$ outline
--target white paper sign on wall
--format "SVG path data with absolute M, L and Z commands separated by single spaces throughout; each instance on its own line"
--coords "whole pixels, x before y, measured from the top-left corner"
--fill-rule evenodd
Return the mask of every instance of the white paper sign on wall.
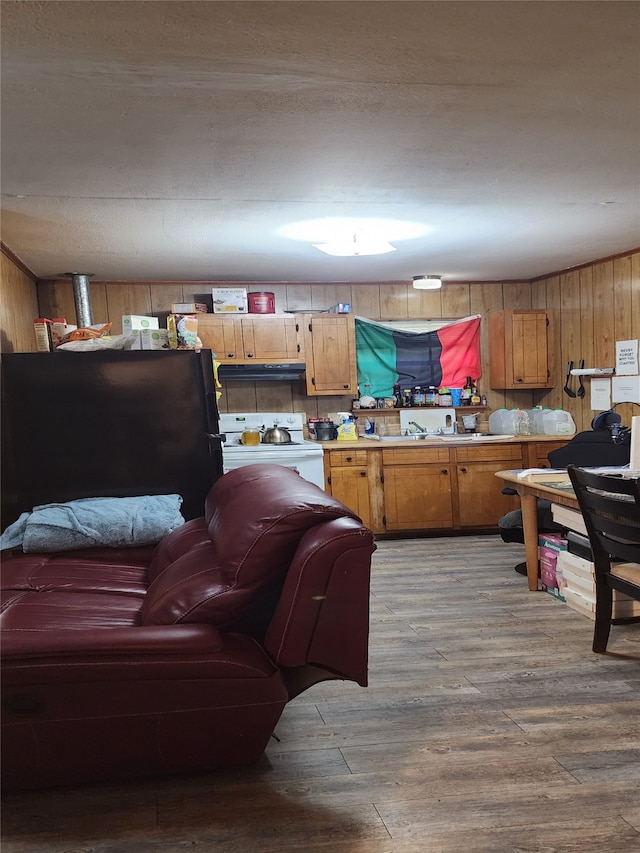
M 640 376 L 615 376 L 612 380 L 612 399 L 613 403 L 631 402 L 640 403 Z
M 638 358 L 638 340 L 616 341 L 616 375 L 634 375 L 639 373 Z

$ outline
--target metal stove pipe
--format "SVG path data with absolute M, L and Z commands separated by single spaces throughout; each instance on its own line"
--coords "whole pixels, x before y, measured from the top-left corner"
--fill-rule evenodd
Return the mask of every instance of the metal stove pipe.
M 72 281 L 77 320 L 76 321 L 79 328 L 91 326 L 93 322 L 90 296 L 89 281 L 93 274 L 82 274 L 74 272 L 64 273 L 71 277 Z

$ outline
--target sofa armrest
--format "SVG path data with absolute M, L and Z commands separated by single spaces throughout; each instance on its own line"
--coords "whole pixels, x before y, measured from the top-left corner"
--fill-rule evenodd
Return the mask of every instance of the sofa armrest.
M 372 532 L 353 518 L 342 518 L 324 523 L 308 531 L 301 540 L 287 575 L 278 604 L 265 637 L 265 648 L 279 666 L 293 668 L 310 664 L 334 673 L 335 677 L 353 680 L 365 687 L 367 682 L 369 615 L 369 591 L 371 556 L 375 549 Z
M 112 658 L 146 655 L 194 654 L 222 649 L 223 642 L 220 632 L 213 626 L 196 624 L 175 626 L 143 626 L 119 627 L 97 630 L 91 628 L 70 630 L 31 631 L 27 629 L 3 632 L 2 659 L 4 665 L 10 664 L 12 659 L 27 661 L 31 659 L 41 659 L 53 656 L 86 657 L 96 655 L 105 655 Z

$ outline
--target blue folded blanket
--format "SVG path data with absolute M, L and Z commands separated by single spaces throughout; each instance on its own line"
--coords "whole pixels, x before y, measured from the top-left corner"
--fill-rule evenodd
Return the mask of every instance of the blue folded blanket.
M 176 494 L 118 498 L 86 498 L 64 503 L 53 503 L 34 507 L 33 511 L 23 513 L 18 520 L 8 527 L 0 537 L 0 550 L 21 547 L 25 553 L 63 551 L 97 546 L 124 547 L 154 544 L 185 522 L 180 512 L 182 497 Z

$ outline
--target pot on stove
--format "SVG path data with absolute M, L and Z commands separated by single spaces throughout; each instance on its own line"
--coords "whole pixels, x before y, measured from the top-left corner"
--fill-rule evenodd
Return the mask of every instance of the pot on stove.
M 275 423 L 274 426 L 266 430 L 263 435 L 262 442 L 265 443 L 284 444 L 292 442 L 291 435 L 287 429 L 278 426 Z

